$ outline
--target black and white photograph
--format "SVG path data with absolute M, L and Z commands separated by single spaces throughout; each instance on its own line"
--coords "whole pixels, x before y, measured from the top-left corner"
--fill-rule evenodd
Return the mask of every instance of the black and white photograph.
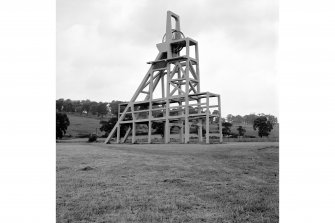
M 279 118 L 277 94 L 275 57 L 278 37 L 278 0 L 234 1 L 126 1 L 57 0 L 56 113 L 57 205 L 56 210 L 57 222 L 279 222 Z
M 335 145 L 333 128 L 335 72 L 333 61 L 335 53 L 335 18 L 332 7 L 324 1 L 250 0 L 15 0 L 0 2 L 0 175 L 0 222 L 55 223 L 142 223 L 153 222 L 180 223 L 184 222 L 235 223 L 333 222 L 335 187 Z

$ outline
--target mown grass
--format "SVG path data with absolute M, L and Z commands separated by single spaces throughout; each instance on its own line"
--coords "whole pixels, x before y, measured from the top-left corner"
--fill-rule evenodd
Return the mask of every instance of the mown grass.
M 279 184 L 278 173 L 278 143 L 261 143 L 237 143 L 209 145 L 182 145 L 178 144 L 166 145 L 118 145 L 61 143 L 57 144 L 57 222 L 258 222 L 279 222 L 278 205 L 279 199 L 278 188 Z

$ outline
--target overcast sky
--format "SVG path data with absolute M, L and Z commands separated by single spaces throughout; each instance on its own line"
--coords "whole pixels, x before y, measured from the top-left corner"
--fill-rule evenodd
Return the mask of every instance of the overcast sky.
M 57 0 L 57 98 L 104 101 L 120 100 L 127 101 L 131 98 L 150 66 L 145 62 L 154 60 L 158 52 L 155 45 L 160 42 L 165 31 L 166 11 L 171 10 L 180 16 L 182 32 L 187 36 L 199 41 L 201 90 L 221 94 L 222 112 L 224 117 L 228 114 L 241 115 L 252 113 L 262 113 L 278 115 L 277 80 L 275 62 L 278 38 L 277 26 L 278 22 L 278 0 L 192 0 L 186 1 L 168 0 Z

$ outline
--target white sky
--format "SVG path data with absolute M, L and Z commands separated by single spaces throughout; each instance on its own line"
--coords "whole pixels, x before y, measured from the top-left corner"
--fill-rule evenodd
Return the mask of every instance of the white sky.
M 171 10 L 180 16 L 182 32 L 187 36 L 197 40 L 199 44 L 201 90 L 221 94 L 222 112 L 224 117 L 229 114 L 269 113 L 278 116 L 277 82 L 275 58 L 278 39 L 278 0 L 191 0 L 187 1 L 167 0 L 57 0 L 57 76 L 56 97 L 82 100 L 86 99 L 109 102 L 113 100 L 129 101 L 149 68 L 147 61 L 154 60 L 158 52 L 155 45 L 160 42 L 165 31 L 166 10 Z

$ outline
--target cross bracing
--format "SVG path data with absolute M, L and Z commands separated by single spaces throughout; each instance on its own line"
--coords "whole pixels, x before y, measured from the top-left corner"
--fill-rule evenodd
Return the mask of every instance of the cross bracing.
M 222 142 L 221 110 L 220 95 L 208 92 L 200 92 L 200 80 L 199 61 L 198 42 L 184 35 L 180 30 L 180 23 L 179 16 L 168 10 L 167 15 L 166 31 L 162 43 L 156 44 L 159 52 L 155 60 L 147 63 L 151 66 L 130 101 L 119 105 L 118 121 L 110 133 L 105 142 L 106 143 L 110 142 L 113 136 L 116 135 L 115 143 L 124 143 L 131 134 L 131 143 L 136 143 L 136 125 L 145 123 L 148 127 L 148 135 L 147 142 L 152 143 L 152 123 L 157 122 L 164 123 L 165 128 L 164 135 L 164 143 L 170 143 L 170 131 L 172 127 L 179 127 L 179 139 L 181 143 L 190 143 L 190 127 L 196 125 L 198 141 L 203 143 L 203 128 L 205 131 L 205 142 L 210 144 L 210 124 L 217 123 L 217 134 L 220 142 Z M 123 138 L 120 137 L 120 131 L 121 125 L 127 125 L 128 129 Z M 172 18 L 175 22 L 175 29 L 172 29 Z M 210 111 L 215 109 L 215 113 Z

